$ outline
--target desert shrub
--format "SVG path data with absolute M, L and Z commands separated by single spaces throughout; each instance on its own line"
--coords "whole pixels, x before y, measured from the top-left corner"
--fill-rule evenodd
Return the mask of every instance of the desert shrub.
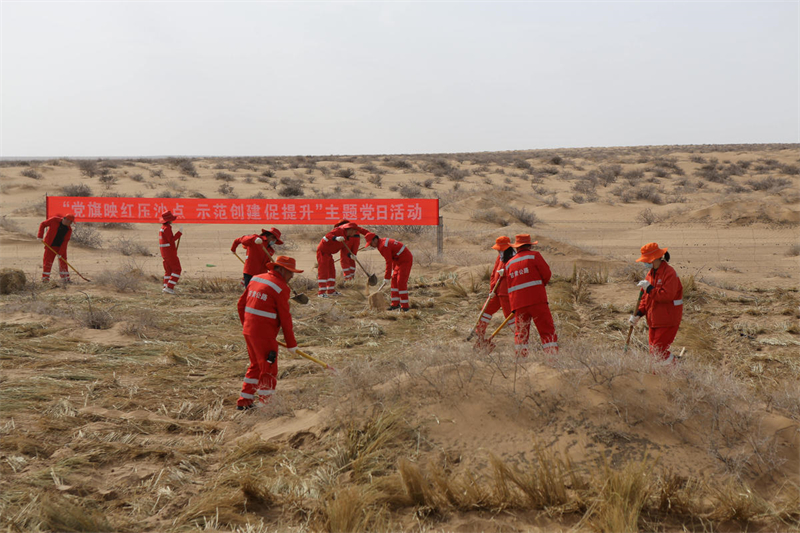
M 101 248 L 103 244 L 103 238 L 94 226 L 91 224 L 83 223 L 85 224 L 74 224 L 70 242 L 89 248 Z
M 144 177 L 141 173 L 137 173 L 129 176 L 130 179 L 136 182 L 144 182 Z
M 75 184 L 73 185 L 66 185 L 62 187 L 61 191 L 64 196 L 75 197 L 89 197 L 93 196 L 92 190 L 88 185 L 84 184 Z
M 118 292 L 136 292 L 141 287 L 142 279 L 141 273 L 137 272 L 133 272 L 126 268 L 121 268 L 114 271 L 105 270 L 96 276 L 95 280 L 98 284 L 115 289 Z
M 338 177 L 348 179 L 355 179 L 356 174 L 354 169 L 350 168 L 342 168 L 336 171 L 335 176 Z
M 777 192 L 791 185 L 791 181 L 784 178 L 777 178 L 770 176 L 759 180 L 749 180 L 745 183 L 755 191 L 765 191 L 772 190 Z
M 438 158 L 429 162 L 424 165 L 424 170 L 431 173 L 437 177 L 443 177 L 449 173 L 454 167 L 447 161 L 444 159 Z
M 655 213 L 654 213 L 651 208 L 646 208 L 638 213 L 636 220 L 646 226 L 659 222 L 662 218 Z
M 215 175 L 215 179 L 218 180 L 226 182 L 230 182 L 235 181 L 235 177 L 231 174 L 226 172 L 217 172 Z
M 232 195 L 234 192 L 234 188 L 230 185 L 228 183 L 224 183 L 219 186 L 218 191 L 221 194 L 228 196 L 228 195 Z
M 528 211 L 525 207 L 519 208 L 509 205 L 504 208 L 506 212 L 515 218 L 521 223 L 529 227 L 534 227 L 539 221 L 537 217 L 533 211 Z
M 141 243 L 132 239 L 124 237 L 121 237 L 116 240 L 112 246 L 112 248 L 119 251 L 125 256 L 150 256 L 152 255 L 149 249 Z
M 410 184 L 405 184 L 398 186 L 398 193 L 404 198 L 418 198 L 422 196 L 422 191 L 420 187 L 416 185 Z
M 524 160 L 516 160 L 513 165 L 517 168 L 521 169 L 526 170 L 531 168 L 531 164 L 526 160 L 522 159 Z
M 286 177 L 280 179 L 281 186 L 278 190 L 279 196 L 286 197 L 298 197 L 304 195 L 303 186 L 302 182 L 300 180 Z
M 604 186 L 608 186 L 612 183 L 616 182 L 618 177 L 622 174 L 622 169 L 621 165 L 601 165 L 596 173 L 598 181 Z
M 468 170 L 461 169 L 451 168 L 446 174 L 448 180 L 452 181 L 457 182 L 463 181 L 469 174 Z
M 275 173 L 274 171 L 270 169 L 266 169 L 260 174 L 264 177 L 267 178 L 271 178 L 275 177 Z
M 35 169 L 31 168 L 27 168 L 23 170 L 22 169 L 21 174 L 22 176 L 37 180 L 39 180 L 43 178 L 42 174 L 36 171 Z
M 201 277 L 196 286 L 191 286 L 192 292 L 207 293 L 241 293 L 242 289 L 238 281 L 227 278 L 217 277 Z
M 371 184 L 377 187 L 377 188 L 381 188 L 382 184 L 382 177 L 379 175 L 370 175 L 367 180 Z
M 576 182 L 572 186 L 572 190 L 577 193 L 584 194 L 588 195 L 595 194 L 597 185 L 597 179 L 593 176 L 587 176 L 582 178 Z
M 112 174 L 105 174 L 101 176 L 100 175 L 99 181 L 107 187 L 109 187 L 112 185 L 117 183 L 118 179 L 117 177 Z
M 800 175 L 800 165 L 783 164 L 779 164 L 778 169 L 777 169 L 780 173 L 788 175 Z
M 800 244 L 794 244 L 786 251 L 785 255 L 790 256 L 800 256 Z
M 693 155 L 690 157 L 690 161 L 697 164 L 702 164 L 706 163 L 707 160 L 701 156 L 697 155 Z
M 558 175 L 561 171 L 562 170 L 557 167 L 553 166 L 548 166 L 541 169 L 539 171 L 545 175 Z
M 412 169 L 414 164 L 404 159 L 384 159 L 383 165 L 387 166 L 391 168 L 404 169 Z
M 87 301 L 86 308 L 75 307 L 71 309 L 75 320 L 84 327 L 92 329 L 109 329 L 114 324 L 115 320 L 109 310 L 93 304 L 90 297 L 86 295 Z
M 152 169 L 154 170 L 150 170 L 150 173 L 151 177 L 156 178 L 162 178 L 164 177 L 164 173 L 162 169 Z
M 178 169 L 180 173 L 186 175 L 190 177 L 197 177 L 198 175 L 194 163 L 190 159 L 186 158 L 170 158 L 169 161 L 170 164 Z
M 478 210 L 473 212 L 471 216 L 471 220 L 477 222 L 493 224 L 496 224 L 502 227 L 508 226 L 511 222 L 501 214 L 493 210 L 489 209 L 490 210 Z
M 429 178 L 425 180 L 424 181 L 422 184 L 425 188 L 431 189 L 435 181 L 434 179 L 430 178 Z
M 554 155 L 547 160 L 551 165 L 555 165 L 558 166 L 563 164 L 564 163 L 564 159 L 559 155 Z
M 93 177 L 99 173 L 99 169 L 98 162 L 94 160 L 77 160 L 76 164 L 81 174 L 88 177 Z
M 544 201 L 545 205 L 549 207 L 556 207 L 558 204 L 558 199 L 556 194 L 552 192 L 552 194 L 545 198 Z
M 0 294 L 10 294 L 20 292 L 25 288 L 27 281 L 25 274 L 22 270 L 5 268 L 0 271 Z

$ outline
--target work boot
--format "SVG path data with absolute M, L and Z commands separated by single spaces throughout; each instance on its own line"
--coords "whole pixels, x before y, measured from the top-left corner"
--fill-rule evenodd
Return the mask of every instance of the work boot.
M 329 298 L 329 295 L 327 294 L 318 294 L 317 297 L 320 298 Z
M 236 406 L 236 410 L 240 411 L 244 411 L 254 409 L 257 407 L 253 404 L 249 404 L 247 405 L 238 405 Z
M 175 295 L 176 294 L 174 290 L 170 288 L 166 288 L 162 289 L 162 291 L 163 293 Z
M 328 294 L 328 296 L 340 296 L 343 294 L 337 291 L 335 291 L 333 292 Z
M 410 310 L 410 308 L 402 308 L 400 309 L 404 312 L 409 312 Z
M 395 311 L 400 309 L 400 306 L 391 306 L 386 310 L 389 311 Z

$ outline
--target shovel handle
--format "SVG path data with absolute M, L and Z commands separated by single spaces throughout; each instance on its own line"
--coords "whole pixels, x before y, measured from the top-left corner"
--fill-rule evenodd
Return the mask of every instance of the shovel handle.
M 500 276 L 491 291 L 484 304 L 481 309 L 479 316 L 468 337 L 466 338 L 468 342 L 473 336 L 488 305 L 492 297 L 495 295 L 501 281 L 502 276 Z
M 625 345 L 623 352 L 627 352 L 634 327 L 634 325 L 630 325 Z M 638 308 L 642 298 L 644 291 L 640 290 L 633 312 L 634 316 L 638 312 Z
M 245 264 L 245 262 L 235 251 L 233 252 L 232 252 L 237 258 L 238 259 L 239 259 L 242 264 Z
M 506 325 L 515 315 L 515 311 L 509 314 L 509 315 L 492 334 L 487 341 L 491 341 Z
M 320 360 L 304 352 L 298 348 L 296 352 L 299 355 L 313 362 L 314 362 L 335 373 L 337 373 L 335 368 Z M 281 341 L 277 341 L 279 345 L 284 346 L 282 347 L 287 347 L 287 345 Z

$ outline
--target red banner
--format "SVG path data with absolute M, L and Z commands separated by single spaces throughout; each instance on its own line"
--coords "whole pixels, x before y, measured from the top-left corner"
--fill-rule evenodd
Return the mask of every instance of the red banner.
M 71 197 L 49 196 L 46 203 L 48 217 L 58 214 L 75 213 L 76 221 L 83 222 L 157 223 L 162 212 L 170 210 L 183 223 L 218 223 L 237 224 L 250 223 L 284 225 L 290 224 L 331 225 L 342 219 L 347 219 L 363 225 L 438 225 L 438 199 L 205 199 L 113 197 Z

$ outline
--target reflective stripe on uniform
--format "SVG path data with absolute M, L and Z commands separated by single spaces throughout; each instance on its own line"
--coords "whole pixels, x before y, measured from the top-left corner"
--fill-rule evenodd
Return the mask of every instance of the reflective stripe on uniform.
M 273 282 L 259 277 L 253 277 L 250 282 L 255 281 L 267 285 L 274 289 L 277 293 L 281 293 L 283 289 Z
M 406 247 L 407 246 L 403 245 L 400 250 L 396 253 L 396 256 L 399 257 L 406 248 Z
M 258 385 L 259 381 L 258 379 L 250 378 L 244 378 L 243 382 L 245 383 Z
M 403 290 L 399 291 L 399 294 L 408 294 L 409 292 L 408 290 L 402 291 Z
M 541 285 L 542 284 L 542 280 L 537 280 L 525 283 L 524 283 L 520 285 L 508 288 L 508 292 L 510 293 L 520 289 L 526 288 L 534 286 Z
M 256 309 L 249 307 L 245 307 L 245 313 L 248 313 L 272 319 L 277 319 L 277 314 L 268 312 Z
M 547 349 L 545 348 L 558 347 L 558 343 L 556 342 L 552 342 L 548 343 L 542 344 L 542 348 Z
M 535 259 L 535 256 L 518 256 L 513 258 L 506 263 L 506 270 L 511 265 L 516 263 Z
M 250 394 L 242 392 L 241 391 L 240 396 L 241 398 L 248 399 L 253 399 L 256 397 L 252 394 Z
M 172 273 L 171 276 L 174 277 L 179 278 L 180 276 L 180 274 L 176 273 Z
M 274 394 L 275 391 L 273 390 L 261 390 L 261 389 L 256 392 L 261 396 L 268 396 Z
M 323 240 L 325 242 L 329 242 L 329 239 L 327 237 L 323 237 L 322 241 Z
M 683 304 L 683 300 L 682 299 L 680 300 L 674 300 L 673 303 L 674 306 L 682 305 Z
M 168 243 L 164 244 L 160 244 L 159 247 L 168 247 L 171 245 Z

